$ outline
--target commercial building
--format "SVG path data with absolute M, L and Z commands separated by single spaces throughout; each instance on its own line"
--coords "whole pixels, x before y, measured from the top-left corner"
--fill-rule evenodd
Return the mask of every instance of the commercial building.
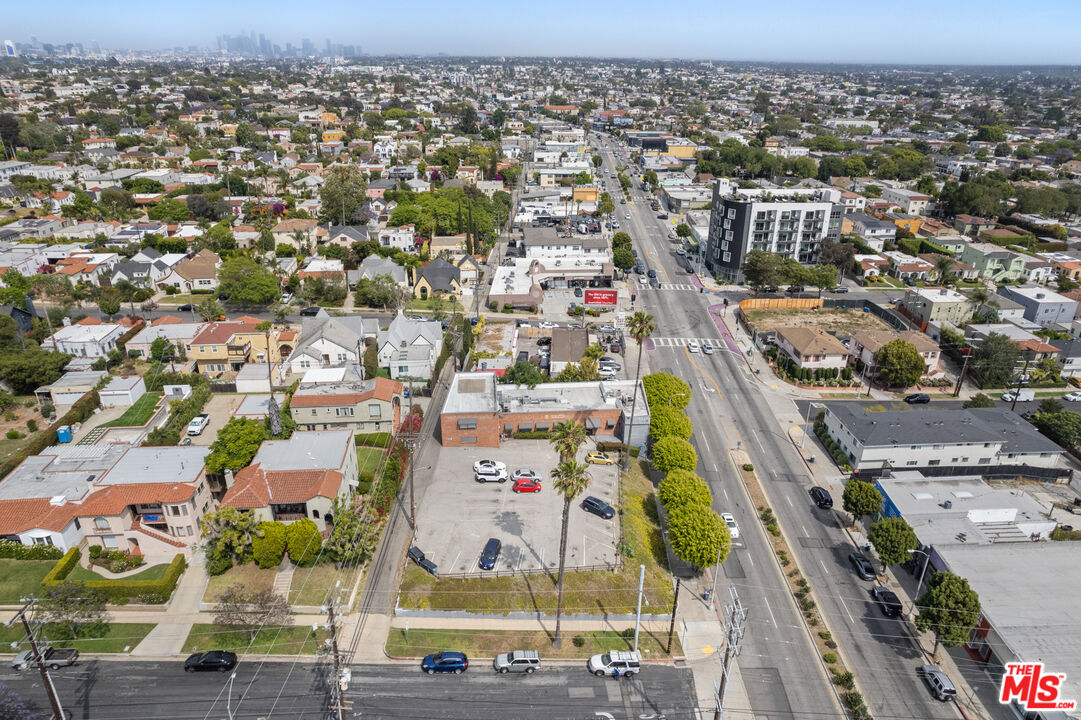
M 717 180 L 714 186 L 709 234 L 706 247 L 705 264 L 710 272 L 728 282 L 743 281 L 742 267 L 745 254 L 754 249 L 772 252 L 808 265 L 817 262 L 822 239 L 839 240 L 844 207 L 841 203 L 841 190 L 834 188 L 802 189 L 740 189 L 727 180 Z
M 556 423 L 571 421 L 583 424 L 587 435 L 598 440 L 625 441 L 640 448 L 646 442 L 649 424 L 649 407 L 640 383 L 636 388 L 633 380 L 562 383 L 549 383 L 533 387 L 499 384 L 493 372 L 457 373 L 452 381 L 440 419 L 442 444 L 449 447 L 464 446 L 499 447 L 500 443 L 516 433 L 551 430 Z M 633 393 L 637 393 L 633 428 L 629 427 Z

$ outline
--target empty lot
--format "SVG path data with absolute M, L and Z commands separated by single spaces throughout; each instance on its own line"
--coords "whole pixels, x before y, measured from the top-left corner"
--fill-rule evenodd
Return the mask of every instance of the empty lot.
M 845 338 L 858 330 L 890 330 L 889 326 L 871 313 L 866 313 L 859 309 L 820 308 L 818 309 L 781 309 L 753 310 L 748 313 L 748 318 L 758 332 L 768 332 L 783 327 L 816 327 L 830 331 Z

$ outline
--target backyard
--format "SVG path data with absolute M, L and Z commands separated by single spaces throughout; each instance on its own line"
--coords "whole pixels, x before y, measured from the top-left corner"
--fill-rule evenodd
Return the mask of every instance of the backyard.
M 158 392 L 146 392 L 130 407 L 119 417 L 114 420 L 104 424 L 100 427 L 141 427 L 147 423 L 153 415 L 158 402 L 164 393 Z
M 357 447 L 358 465 L 358 471 L 359 475 L 370 475 L 374 477 L 383 459 L 386 449 L 364 446 Z
M 857 309 L 826 308 L 816 309 L 775 309 L 753 310 L 748 313 L 748 319 L 758 332 L 770 332 L 782 327 L 815 327 L 827 329 L 833 334 L 846 337 L 859 330 L 890 330 L 889 326 L 873 314 Z

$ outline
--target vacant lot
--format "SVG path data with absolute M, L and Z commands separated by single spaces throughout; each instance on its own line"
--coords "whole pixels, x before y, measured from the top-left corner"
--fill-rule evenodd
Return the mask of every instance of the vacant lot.
M 871 313 L 866 313 L 859 309 L 820 308 L 818 309 L 783 309 L 755 310 L 748 313 L 749 320 L 759 332 L 773 331 L 781 327 L 817 327 L 845 338 L 858 330 L 889 330 L 889 326 Z
M 272 587 L 276 568 L 262 569 L 252 562 L 241 566 L 234 566 L 221 575 L 210 577 L 204 596 L 203 601 L 209 603 L 216 602 L 219 594 L 228 586 L 239 583 L 245 585 L 251 591 L 268 589 Z
M 34 560 L 0 559 L 0 604 L 19 604 L 20 598 L 39 592 L 42 579 L 57 562 L 53 560 Z
M 308 568 L 295 567 L 290 588 L 288 600 L 293 605 L 321 606 L 325 604 L 331 590 L 339 582 L 337 595 L 342 598 L 343 604 L 348 602 L 357 573 L 357 568 L 339 569 L 333 562 Z
M 478 658 L 492 658 L 496 655 L 511 650 L 536 650 L 543 661 L 548 658 L 587 658 L 595 654 L 617 650 L 633 650 L 633 631 L 625 634 L 613 631 L 562 632 L 562 649 L 552 648 L 553 635 L 543 631 L 501 631 L 487 630 L 483 632 L 465 629 L 418 629 L 391 628 L 385 647 L 386 653 L 393 657 L 417 657 L 451 648 L 465 652 L 472 661 Z M 666 658 L 667 631 L 642 629 L 639 638 L 639 649 L 646 658 Z M 678 657 L 683 655 L 677 632 L 673 637 L 672 655 Z

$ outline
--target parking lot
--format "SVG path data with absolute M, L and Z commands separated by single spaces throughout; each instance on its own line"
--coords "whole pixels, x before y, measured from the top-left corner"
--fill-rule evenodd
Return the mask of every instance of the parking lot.
M 442 448 L 433 471 L 433 481 L 417 507 L 418 533 L 415 544 L 438 566 L 440 575 L 454 574 L 483 575 L 494 572 L 558 570 L 562 499 L 552 488 L 548 473 L 558 464 L 558 457 L 549 442 L 541 440 L 508 440 L 499 448 Z M 580 508 L 580 498 L 571 507 L 566 558 L 566 568 L 614 565 L 619 534 L 618 516 L 607 521 Z M 481 458 L 506 462 L 509 474 L 520 468 L 532 469 L 541 476 L 542 490 L 538 493 L 513 493 L 513 479 L 503 483 L 479 483 L 474 480 L 473 463 Z M 593 495 L 615 506 L 618 496 L 618 472 L 615 466 L 589 465 L 590 484 L 581 497 Z M 478 558 L 488 538 L 499 538 L 503 544 L 494 571 L 479 570 Z M 582 448 L 579 460 L 584 461 L 585 453 L 596 448 L 588 441 Z

